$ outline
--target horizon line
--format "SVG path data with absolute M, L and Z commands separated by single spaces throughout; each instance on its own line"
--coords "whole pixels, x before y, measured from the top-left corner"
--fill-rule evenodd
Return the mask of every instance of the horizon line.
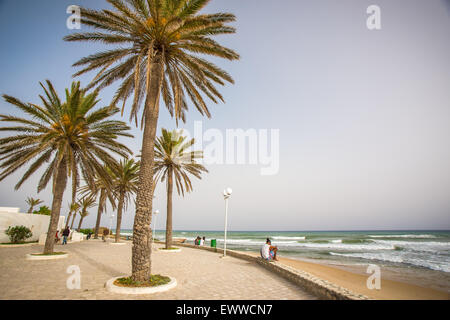
M 450 232 L 450 229 L 371 229 L 373 230 L 367 229 L 341 230 L 329 229 L 324 230 L 227 230 L 227 232 L 387 232 L 387 231 L 391 232 L 395 231 L 404 232 L 408 231 L 409 232 L 432 232 L 430 231 L 437 232 Z M 171 232 L 224 232 L 224 230 L 199 230 L 201 229 L 191 230 L 175 229 Z M 121 230 L 133 230 L 133 228 L 121 228 Z M 157 231 L 164 231 L 167 229 L 154 229 Z M 114 227 L 112 230 L 116 230 Z

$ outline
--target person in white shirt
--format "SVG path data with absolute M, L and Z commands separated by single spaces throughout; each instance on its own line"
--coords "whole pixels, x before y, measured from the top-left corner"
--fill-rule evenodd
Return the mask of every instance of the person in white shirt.
M 199 241 L 199 245 L 202 246 L 204 245 L 205 241 L 205 237 L 201 238 Z
M 266 260 L 270 261 L 271 260 L 278 261 L 278 259 L 276 257 L 278 249 L 277 247 L 271 245 L 271 242 L 269 238 L 267 238 L 266 242 L 261 249 L 261 257 Z

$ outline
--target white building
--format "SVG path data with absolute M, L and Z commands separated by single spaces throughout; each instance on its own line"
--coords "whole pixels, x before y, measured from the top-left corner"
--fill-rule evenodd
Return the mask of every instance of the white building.
M 18 208 L 0 207 L 0 243 L 5 243 L 10 242 L 9 237 L 4 232 L 11 226 L 24 226 L 29 228 L 32 232 L 33 236 L 25 241 L 38 241 L 41 235 L 47 233 L 50 221 L 50 216 L 44 215 L 33 214 L 19 213 L 20 209 Z M 58 224 L 58 230 L 62 230 L 65 225 L 65 217 L 61 215 Z

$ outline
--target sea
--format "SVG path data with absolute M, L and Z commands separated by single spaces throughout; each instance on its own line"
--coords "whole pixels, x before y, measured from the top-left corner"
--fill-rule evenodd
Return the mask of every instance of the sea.
M 278 247 L 280 255 L 291 258 L 342 265 L 357 265 L 378 264 L 392 266 L 421 268 L 443 272 L 450 276 L 450 231 L 306 231 L 281 231 L 227 231 L 227 249 L 258 252 L 268 237 L 273 244 Z M 206 237 L 206 245 L 210 245 L 212 239 L 215 239 L 219 248 L 224 248 L 224 231 L 173 231 L 173 238 L 185 238 L 188 243 L 193 243 L 197 236 Z M 165 240 L 165 230 L 155 230 L 154 237 L 159 240 Z M 122 228 L 121 235 L 132 235 L 132 230 Z

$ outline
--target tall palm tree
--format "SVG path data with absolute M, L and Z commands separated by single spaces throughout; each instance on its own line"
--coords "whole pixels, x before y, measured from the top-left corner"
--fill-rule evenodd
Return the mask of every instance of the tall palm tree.
M 75 219 L 76 213 L 77 213 L 80 207 L 79 203 L 75 202 L 73 202 L 69 204 L 69 212 L 66 223 L 65 227 L 67 228 L 68 224 L 69 226 L 70 219 L 73 213 L 74 214 L 73 219 L 74 221 Z M 72 224 L 73 226 L 73 222 L 72 220 Z
M 38 205 L 42 203 L 43 203 L 43 201 L 39 199 L 35 199 L 31 197 L 28 197 L 26 201 L 26 202 L 29 206 L 28 212 L 30 215 L 33 211 L 33 208 Z
M 136 193 L 138 189 L 139 171 L 139 162 L 135 162 L 135 159 L 125 159 L 120 161 L 119 165 L 116 170 L 113 170 L 114 184 L 114 192 L 116 197 L 118 201 L 117 210 L 117 220 L 116 229 L 115 242 L 119 242 L 120 238 L 120 233 L 122 217 L 122 213 L 123 209 L 127 210 L 126 209 L 129 202 L 132 196 Z
M 46 163 L 46 168 L 38 184 L 38 192 L 44 189 L 53 177 L 53 196 L 51 217 L 44 250 L 45 254 L 53 253 L 54 237 L 59 219 L 62 201 L 67 182 L 68 176 L 73 175 L 80 171 L 87 184 L 92 185 L 93 175 L 107 175 L 101 164 L 115 163 L 110 151 L 124 157 L 131 151 L 124 145 L 115 140 L 120 136 L 132 136 L 126 131 L 130 128 L 123 122 L 109 119 L 120 110 L 113 107 L 105 107 L 94 109 L 98 102 L 98 91 L 88 94 L 80 88 L 80 82 L 74 82 L 70 90 L 66 88 L 66 101 L 62 102 L 50 81 L 47 80 L 47 87 L 40 83 L 46 95 L 40 97 L 42 105 L 23 102 L 13 96 L 3 95 L 4 100 L 26 114 L 28 118 L 23 118 L 13 115 L 0 115 L 0 121 L 11 125 L 7 127 L 0 127 L 0 131 L 9 131 L 14 133 L 0 140 L 0 168 L 4 170 L 0 174 L 0 181 L 12 174 L 18 169 L 32 161 L 27 170 L 16 185 L 16 190 L 34 173 Z
M 80 219 L 78 227 L 78 229 L 76 230 L 80 231 L 82 223 L 85 217 L 89 214 L 88 209 L 94 206 L 95 206 L 95 197 L 93 196 L 84 196 L 79 202 L 81 211 L 80 212 Z
M 166 234 L 166 250 L 172 247 L 172 199 L 174 179 L 178 194 L 184 196 L 184 192 L 192 192 L 192 184 L 188 175 L 190 174 L 201 180 L 201 172 L 209 172 L 204 166 L 194 161 L 203 157 L 202 151 L 188 151 L 194 144 L 194 139 L 187 141 L 180 131 L 169 131 L 162 128 L 162 135 L 158 137 L 155 143 L 155 162 L 154 167 L 155 177 L 155 184 L 160 178 L 162 182 L 166 181 L 167 191 L 167 211 Z
M 77 214 L 80 209 L 78 206 L 78 208 L 75 212 L 74 210 L 72 221 L 72 223 L 70 225 L 70 230 L 74 229 L 73 228 L 73 224 L 75 223 L 75 219 L 77 216 Z
M 116 45 L 114 49 L 97 53 L 81 59 L 73 65 L 83 67 L 75 76 L 97 69 L 98 73 L 91 83 L 90 87 L 104 88 L 121 79 L 121 83 L 111 104 L 123 101 L 122 113 L 129 96 L 134 95 L 133 103 L 130 112 L 130 119 L 138 120 L 138 115 L 142 114 L 141 123 L 143 129 L 142 156 L 136 204 L 136 211 L 133 229 L 132 270 L 132 280 L 137 281 L 144 281 L 150 277 L 151 269 L 151 245 L 152 233 L 150 226 L 152 217 L 154 144 L 159 113 L 160 96 L 171 115 L 184 121 L 187 108 L 187 96 L 202 115 L 211 116 L 203 96 L 216 103 L 224 100 L 215 86 L 234 82 L 228 73 L 199 55 L 207 55 L 236 61 L 240 57 L 236 52 L 221 45 L 211 38 L 217 35 L 235 33 L 235 29 L 227 24 L 235 20 L 235 15 L 228 13 L 204 14 L 199 13 L 211 0 L 107 0 L 115 9 L 101 11 L 81 8 L 81 23 L 98 30 L 95 32 L 75 33 L 65 37 L 65 41 L 88 41 Z M 144 107 L 141 114 L 139 109 L 143 103 Z
M 94 239 L 98 239 L 98 235 L 100 227 L 101 219 L 103 213 L 106 212 L 106 208 L 108 200 L 111 205 L 114 211 L 116 207 L 116 202 L 114 197 L 113 188 L 113 176 L 111 170 L 108 166 L 104 166 L 104 169 L 107 174 L 106 176 L 102 176 L 96 175 L 93 186 L 86 185 L 79 190 L 84 195 L 93 195 L 94 197 L 98 197 L 98 206 L 96 222 L 94 234 Z M 116 163 L 112 166 L 115 168 L 120 164 Z

